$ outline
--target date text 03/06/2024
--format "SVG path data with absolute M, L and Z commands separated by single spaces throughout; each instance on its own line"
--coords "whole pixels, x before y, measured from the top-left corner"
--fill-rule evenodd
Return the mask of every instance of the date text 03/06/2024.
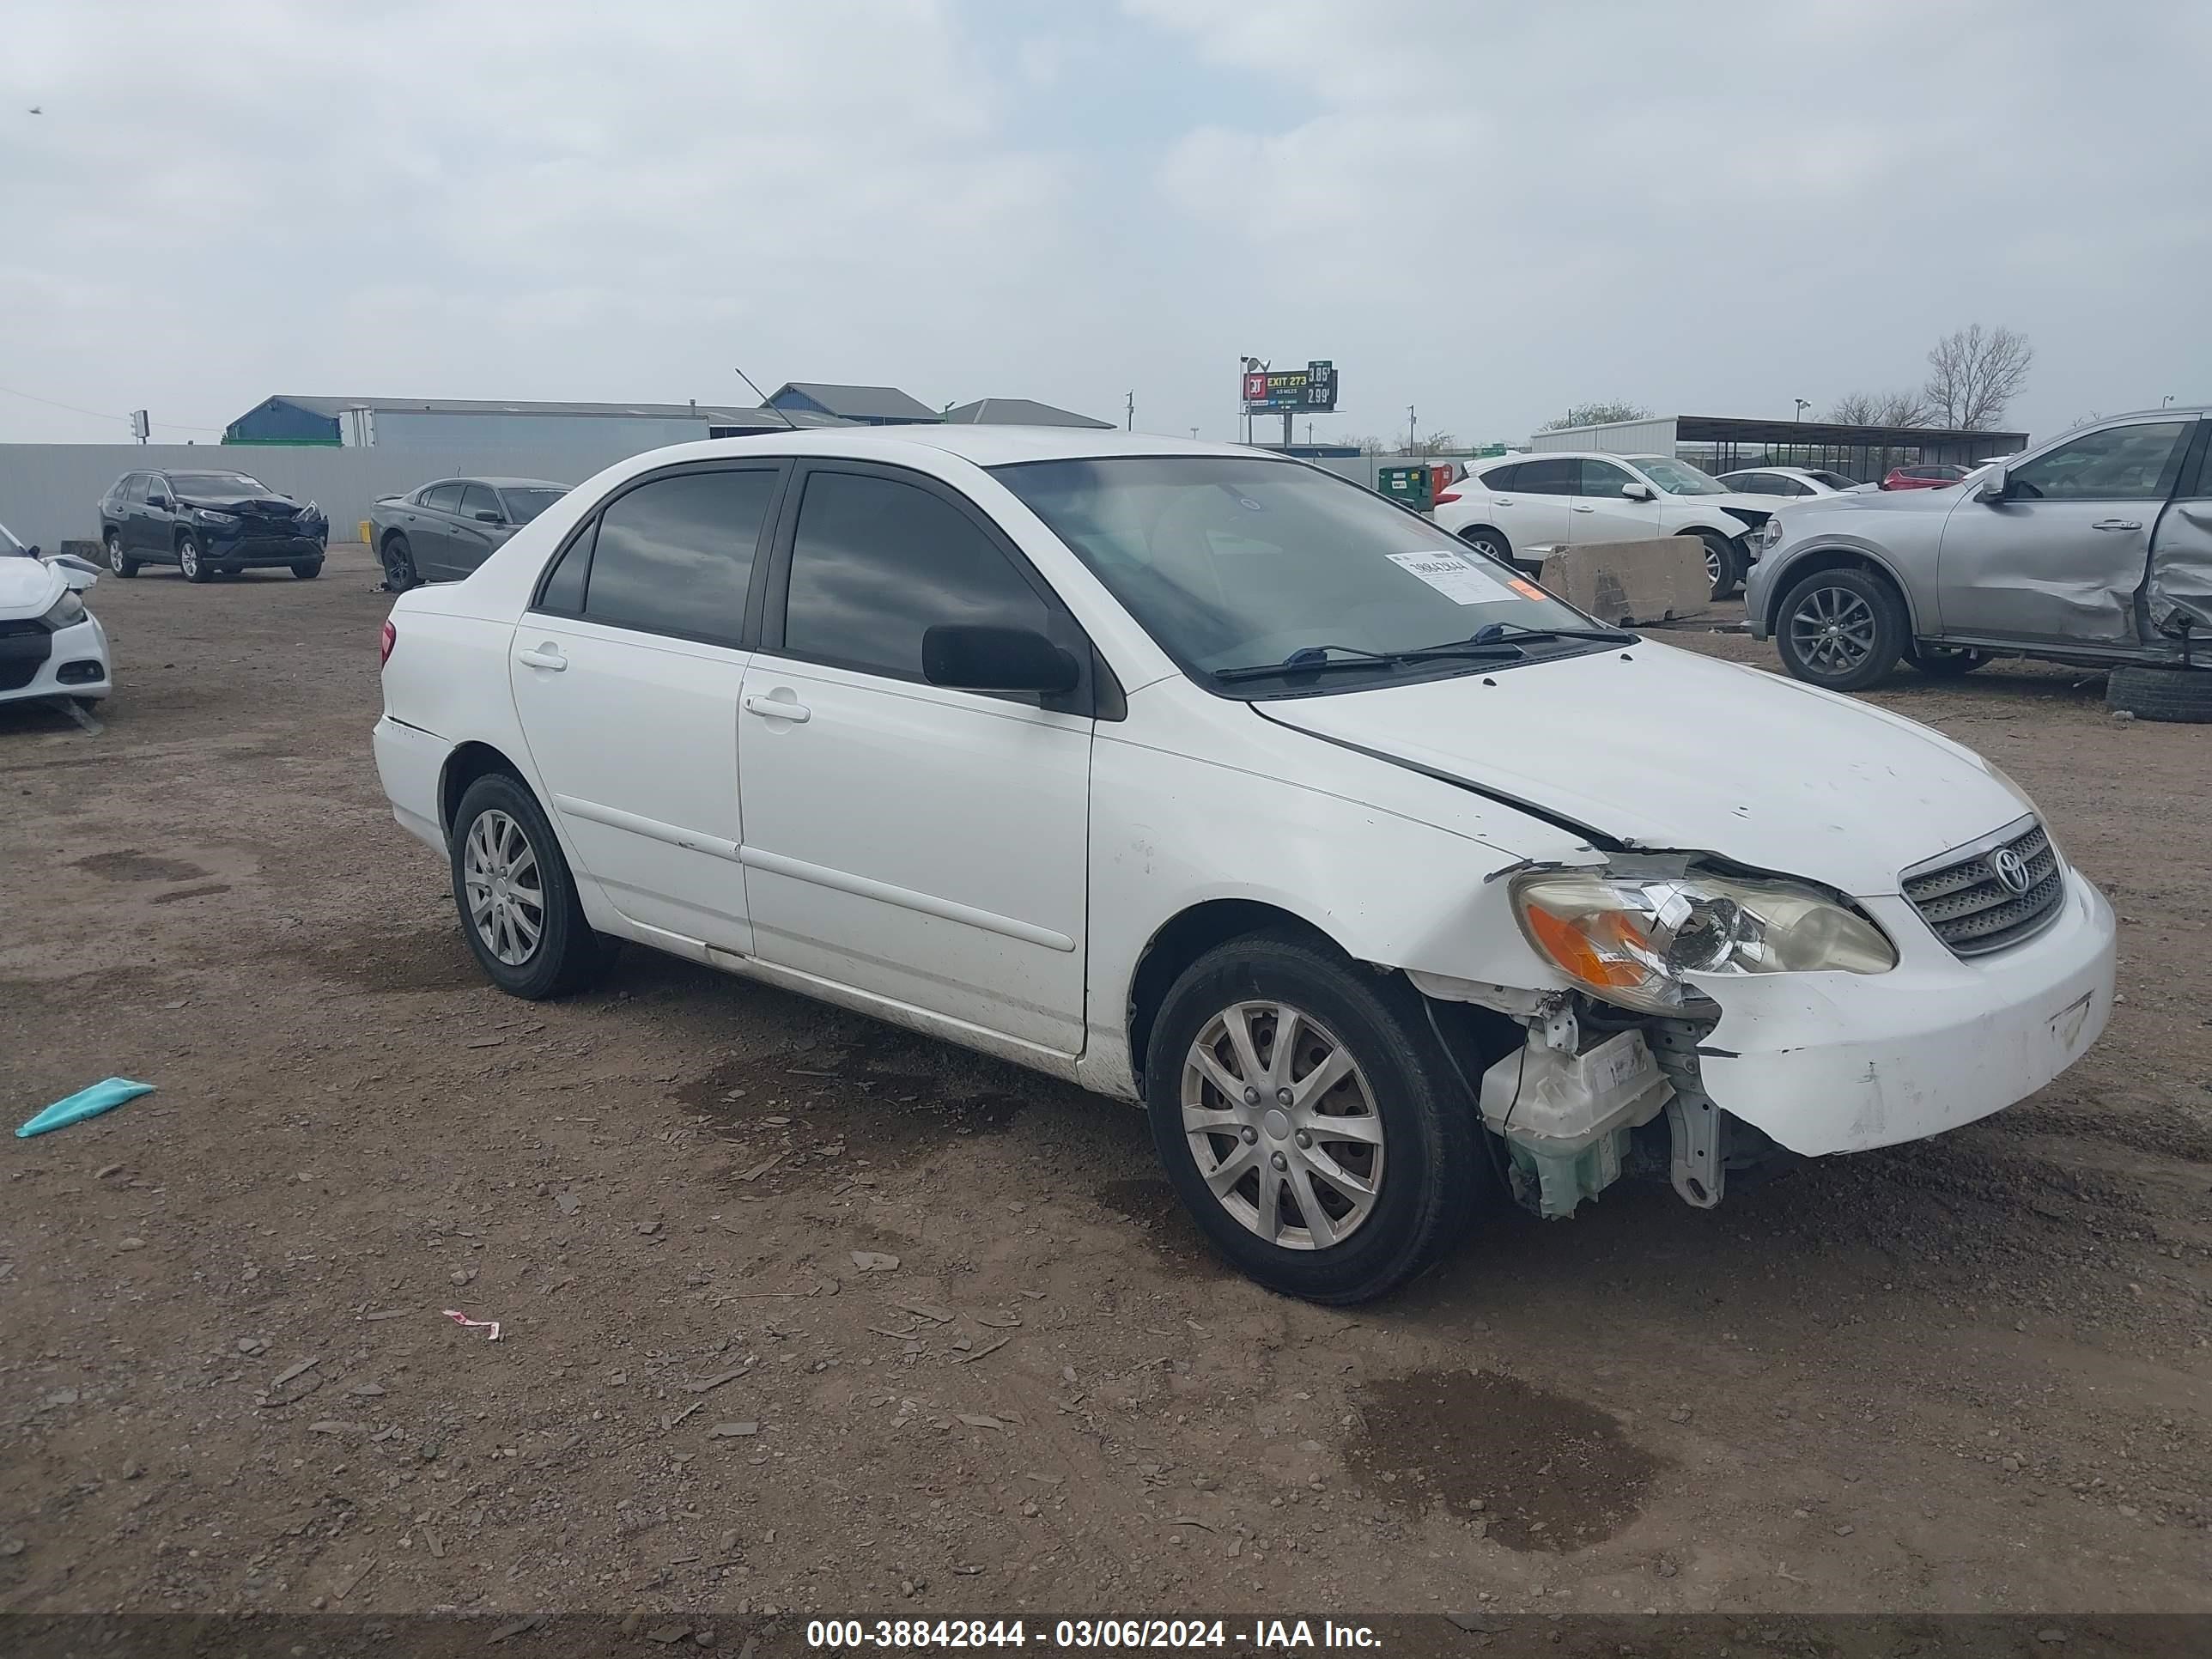
M 805 1637 L 809 1648 L 837 1650 L 1018 1648 L 1030 1644 L 1065 1650 L 1246 1648 L 1255 1650 L 1345 1649 L 1376 1650 L 1382 1644 L 1370 1626 L 1322 1620 L 1255 1620 L 1234 1624 L 1220 1619 L 1110 1619 L 1027 1621 L 1024 1620 L 817 1620 L 808 1622 Z

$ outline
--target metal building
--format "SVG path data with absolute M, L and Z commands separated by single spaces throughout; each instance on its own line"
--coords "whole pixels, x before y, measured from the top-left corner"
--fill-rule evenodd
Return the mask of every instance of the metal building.
M 844 424 L 832 416 L 761 408 L 644 403 L 633 404 L 279 396 L 271 397 L 225 428 L 224 443 L 366 447 L 438 448 L 471 455 L 541 447 L 550 442 L 567 446 L 614 444 L 632 453 L 663 445 L 785 428 Z

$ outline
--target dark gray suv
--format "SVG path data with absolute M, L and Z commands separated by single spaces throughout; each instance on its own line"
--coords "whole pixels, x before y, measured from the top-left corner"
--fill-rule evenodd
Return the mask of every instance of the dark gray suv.
M 1812 684 L 1849 692 L 1875 684 L 1904 659 L 1934 677 L 1965 674 L 1996 656 L 2030 657 L 2112 670 L 2110 702 L 2149 719 L 2212 720 L 2212 408 L 2166 408 L 2101 421 L 1975 471 L 1954 488 L 1824 495 L 1785 505 L 1762 530 L 1763 551 L 1745 590 L 1752 634 L 1773 640 L 1790 673 Z

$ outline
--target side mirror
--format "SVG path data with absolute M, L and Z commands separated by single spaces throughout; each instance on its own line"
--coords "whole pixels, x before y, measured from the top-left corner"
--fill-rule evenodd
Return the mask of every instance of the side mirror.
M 95 584 L 99 576 L 99 568 L 75 556 L 61 555 L 46 561 L 51 567 L 61 572 L 67 587 L 73 592 L 82 593 Z M 34 547 L 29 550 L 35 556 L 39 550 Z
M 1976 499 L 1984 502 L 1999 502 L 2006 499 L 2008 475 L 2004 467 L 1995 468 L 1984 480 L 1976 493 Z
M 924 678 L 932 684 L 969 690 L 1060 694 L 1073 690 L 1080 680 L 1076 658 L 1035 630 L 987 625 L 938 625 L 926 630 L 921 645 Z
M 488 524 L 499 525 L 505 522 L 501 515 L 495 511 L 478 509 L 472 515 L 476 520 Z
M 1655 499 L 1655 493 L 1650 485 L 1638 482 L 1631 482 L 1621 486 L 1620 492 L 1623 496 L 1632 500 L 1647 501 Z
M 162 510 L 173 510 L 173 503 L 169 496 L 156 494 L 149 496 L 147 504 L 152 507 Z

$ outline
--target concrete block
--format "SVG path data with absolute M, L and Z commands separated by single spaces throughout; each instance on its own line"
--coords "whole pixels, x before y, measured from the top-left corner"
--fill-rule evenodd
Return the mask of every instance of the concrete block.
M 1711 586 L 1705 570 L 1702 542 L 1692 536 L 1672 536 L 1638 541 L 1586 544 L 1553 550 L 1544 557 L 1540 581 L 1546 588 L 1605 623 L 1614 625 L 1656 622 L 1692 615 L 1710 606 Z

